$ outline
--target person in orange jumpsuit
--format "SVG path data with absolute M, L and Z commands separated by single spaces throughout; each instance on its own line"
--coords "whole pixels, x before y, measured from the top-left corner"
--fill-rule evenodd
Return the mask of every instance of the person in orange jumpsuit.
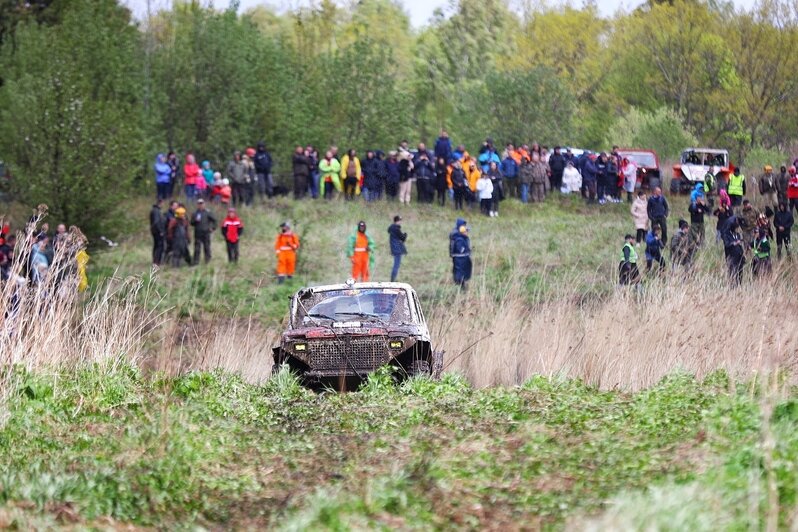
M 360 221 L 355 232 L 349 236 L 347 254 L 350 258 L 352 262 L 352 278 L 358 281 L 365 282 L 369 282 L 369 271 L 374 259 L 373 254 L 374 244 L 372 239 L 366 232 L 366 222 Z
M 277 273 L 278 283 L 282 284 L 286 278 L 292 279 L 295 272 L 296 264 L 296 253 L 300 245 L 299 238 L 291 229 L 289 222 L 285 222 L 280 225 L 281 232 L 278 235 L 275 242 L 275 251 L 277 255 Z

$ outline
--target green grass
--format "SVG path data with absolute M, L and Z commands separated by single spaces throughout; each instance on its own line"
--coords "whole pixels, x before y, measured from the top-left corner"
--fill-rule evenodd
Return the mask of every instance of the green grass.
M 237 376 L 220 373 L 195 373 L 179 378 L 145 378 L 128 366 L 110 375 L 94 367 L 62 374 L 17 372 L 4 428 L 0 432 L 0 525 L 28 528 L 75 523 L 85 527 L 127 523 L 143 526 L 307 529 L 513 527 L 563 528 L 569 520 L 588 520 L 601 511 L 617 512 L 627 525 L 645 517 L 646 525 L 671 529 L 669 507 L 698 493 L 721 506 L 690 505 L 690 523 L 725 523 L 730 529 L 756 526 L 766 518 L 766 477 L 772 471 L 777 481 L 780 526 L 785 526 L 796 501 L 798 450 L 798 397 L 794 392 L 777 400 L 768 427 L 775 437 L 771 466 L 766 466 L 760 394 L 756 385 L 735 385 L 719 372 L 701 382 L 680 373 L 639 394 L 600 391 L 573 380 L 534 378 L 521 387 L 474 390 L 458 375 L 446 375 L 440 383 L 421 379 L 396 386 L 380 372 L 358 393 L 317 395 L 300 388 L 288 373 L 259 386 L 247 384 Z
M 237 265 L 227 265 L 223 242 L 217 233 L 213 241 L 215 255 L 211 264 L 175 270 L 166 266 L 156 275 L 156 287 L 166 305 L 175 307 L 178 316 L 253 316 L 269 326 L 278 326 L 287 310 L 287 299 L 299 286 L 342 282 L 350 276 L 350 266 L 345 254 L 346 240 L 360 219 L 365 220 L 377 246 L 376 263 L 371 276 L 376 280 L 388 280 L 392 263 L 388 245 L 387 228 L 395 214 L 402 213 L 404 228 L 409 234 L 408 255 L 403 262 L 399 280 L 412 282 L 426 306 L 449 299 L 456 291 L 450 280 L 451 262 L 448 256 L 448 235 L 457 216 L 463 216 L 470 222 L 475 270 L 474 282 L 498 294 L 509 277 L 521 272 L 530 302 L 553 293 L 560 285 L 576 283 L 586 299 L 610 292 L 616 281 L 617 258 L 626 232 L 634 232 L 628 204 L 586 207 L 580 197 L 556 197 L 543 204 L 524 205 L 513 199 L 502 203 L 500 218 L 486 218 L 476 210 L 457 213 L 449 206 L 377 204 L 314 201 L 296 202 L 284 199 L 240 210 L 246 229 L 241 245 L 241 262 Z M 94 255 L 90 273 L 94 286 L 110 275 L 146 275 L 150 268 L 150 238 L 145 224 L 118 248 Z M 281 221 L 292 220 L 302 242 L 296 279 L 284 285 L 276 284 L 273 245 Z M 678 218 L 687 216 L 685 198 L 672 199 L 674 212 L 669 227 L 674 232 Z M 132 209 L 141 220 L 146 220 L 146 202 L 136 203 Z M 716 263 L 721 254 L 718 248 L 706 252 Z M 714 220 L 708 221 L 708 234 L 714 234 Z

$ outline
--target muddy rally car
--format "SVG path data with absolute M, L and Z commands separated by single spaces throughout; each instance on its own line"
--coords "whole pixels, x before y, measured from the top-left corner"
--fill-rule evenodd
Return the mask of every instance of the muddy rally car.
M 354 387 L 371 373 L 383 366 L 390 365 L 399 379 L 417 375 L 438 377 L 442 369 L 442 353 L 433 352 L 429 332 L 416 293 L 410 285 L 402 283 L 355 283 L 350 281 L 345 284 L 303 288 L 292 297 L 288 322 L 279 345 L 273 349 L 275 372 L 285 363 L 307 385 L 320 384 L 331 385 L 340 389 Z
M 683 151 L 679 163 L 673 166 L 673 176 L 670 188 L 672 193 L 688 193 L 694 188 L 696 183 L 703 183 L 709 173 L 714 181 L 712 189 L 717 189 L 720 183 L 727 183 L 732 169 L 729 158 L 729 154 L 727 150 L 705 148 L 688 148 Z

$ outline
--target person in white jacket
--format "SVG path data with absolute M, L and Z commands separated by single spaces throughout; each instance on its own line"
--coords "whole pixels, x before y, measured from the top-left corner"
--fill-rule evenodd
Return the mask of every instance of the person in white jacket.
M 639 247 L 641 242 L 645 239 L 649 220 L 647 210 L 647 198 L 644 192 L 640 191 L 632 204 L 631 213 L 636 229 L 636 246 Z
M 480 200 L 480 206 L 481 212 L 487 216 L 491 216 L 491 212 L 493 192 L 494 188 L 489 176 L 485 173 L 483 173 L 478 180 L 476 186 L 476 190 Z
M 561 193 L 565 194 L 569 194 L 573 192 L 579 192 L 582 185 L 582 178 L 580 173 L 574 166 L 573 161 L 568 161 L 564 170 L 562 182 Z
M 632 161 L 625 157 L 622 162 L 621 168 L 622 176 L 623 174 L 624 189 L 627 193 L 627 201 L 632 204 L 633 200 L 633 195 L 637 182 L 637 165 Z

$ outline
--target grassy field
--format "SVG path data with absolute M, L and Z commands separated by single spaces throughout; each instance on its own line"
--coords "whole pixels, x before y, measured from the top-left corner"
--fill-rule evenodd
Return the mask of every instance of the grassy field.
M 0 433 L 0 526 L 24 528 L 63 526 L 110 528 L 128 525 L 165 528 L 188 527 L 303 530 L 312 529 L 556 529 L 560 528 L 697 530 L 783 528 L 795 525 L 798 404 L 795 395 L 776 381 L 735 383 L 720 371 L 701 381 L 676 373 L 643 393 L 603 392 L 573 380 L 534 378 L 521 387 L 476 390 L 451 373 L 438 383 L 419 378 L 396 388 L 385 375 L 377 375 L 359 393 L 315 395 L 300 388 L 287 373 L 261 386 L 251 385 L 230 374 L 197 372 L 178 378 L 144 379 L 134 367 L 124 367 L 110 375 L 96 369 L 57 374 L 18 374 L 6 424 Z
M 6 357 L 0 382 L 0 526 L 26 528 L 204 527 L 218 529 L 613 529 L 787 529 L 798 526 L 798 430 L 798 332 L 794 327 L 796 269 L 781 263 L 767 283 L 748 279 L 738 289 L 727 285 L 719 246 L 702 249 L 693 277 L 669 274 L 647 279 L 640 290 L 618 290 L 615 274 L 622 237 L 632 229 L 627 204 L 587 207 L 575 198 L 554 198 L 541 206 L 505 202 L 498 220 L 469 212 L 476 273 L 467 294 L 451 285 L 447 242 L 456 214 L 433 206 L 279 201 L 241 210 L 247 228 L 239 265 L 228 265 L 218 235 L 212 264 L 151 272 L 147 222 L 117 248 L 94 254 L 90 273 L 94 291 L 78 307 L 43 305 L 35 298 L 22 334 L 0 335 L 0 350 Z M 436 347 L 446 351 L 446 370 L 440 383 L 419 379 L 395 386 L 385 374 L 374 375 L 358 393 L 316 394 L 303 390 L 287 372 L 271 378 L 271 348 L 280 332 L 290 294 L 303 285 L 340 282 L 350 275 L 344 242 L 360 218 L 366 220 L 379 248 L 374 279 L 387 280 L 390 264 L 386 229 L 395 213 L 402 213 L 410 238 L 400 280 L 411 282 L 420 294 Z M 302 240 L 298 278 L 284 285 L 275 283 L 272 244 L 280 221 L 293 220 Z M 687 210 L 684 198 L 676 198 L 670 226 Z M 145 222 L 148 204 L 144 200 L 130 207 Z

